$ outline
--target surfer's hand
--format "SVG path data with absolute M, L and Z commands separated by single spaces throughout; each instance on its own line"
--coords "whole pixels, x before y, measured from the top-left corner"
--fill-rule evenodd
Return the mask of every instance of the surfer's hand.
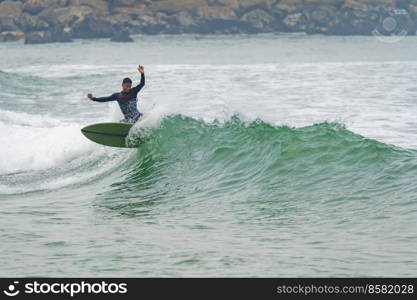
M 140 73 L 144 73 L 144 67 L 141 65 L 139 65 L 138 68 L 137 68 Z
M 89 97 L 90 101 L 93 97 L 94 96 L 90 93 L 88 93 L 87 96 L 88 99 Z

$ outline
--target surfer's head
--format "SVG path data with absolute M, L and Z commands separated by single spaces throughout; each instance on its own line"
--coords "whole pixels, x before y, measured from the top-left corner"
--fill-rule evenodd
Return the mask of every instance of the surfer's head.
M 132 80 L 129 78 L 124 78 L 122 82 L 122 86 L 123 92 L 124 92 L 128 93 L 131 89 L 132 85 Z

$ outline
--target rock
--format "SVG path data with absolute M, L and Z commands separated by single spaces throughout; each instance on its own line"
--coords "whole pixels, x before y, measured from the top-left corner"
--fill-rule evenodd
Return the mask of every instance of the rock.
M 72 42 L 71 34 L 72 36 L 72 30 L 67 27 L 63 27 L 57 26 L 49 30 L 39 31 L 35 31 L 26 33 L 25 38 L 25 44 L 41 44 L 45 43 L 66 42 Z
M 57 27 L 52 31 L 53 37 L 55 42 L 62 42 L 60 43 L 72 42 L 73 31 L 72 28 L 68 27 Z
M 4 17 L 0 18 L 0 32 L 5 31 L 18 31 L 20 30 L 18 25 L 15 23 L 17 23 L 17 19 L 12 16 L 8 16 L 10 17 Z
M 112 0 L 111 2 L 113 7 L 130 6 L 130 7 L 135 5 L 136 0 Z
M 357 1 L 355 0 L 346 0 L 343 5 L 342 8 L 346 9 L 347 8 L 355 10 L 361 10 L 365 11 L 369 9 L 368 5 L 366 3 Z
M 91 8 L 93 12 L 99 15 L 103 15 L 104 16 L 109 14 L 109 8 L 108 1 L 102 0 L 69 0 L 68 5 L 73 6 L 79 7 L 83 6 L 83 7 L 87 6 Z
M 315 24 L 316 25 L 320 26 L 329 27 L 333 25 L 336 21 L 335 18 L 336 20 L 337 13 L 335 8 L 331 6 L 316 6 L 311 9 L 307 10 L 306 9 L 306 14 L 308 21 Z
M 111 22 L 113 24 L 119 27 L 116 28 L 123 27 L 130 27 L 136 23 L 137 21 L 133 20 L 138 16 L 134 16 L 132 19 L 133 16 L 119 13 L 115 14 L 111 14 L 113 15 L 107 17 L 107 20 Z
M 236 13 L 231 9 L 227 7 L 202 7 L 197 9 L 196 14 L 199 18 L 207 20 L 236 20 L 237 18 Z
M 291 32 L 298 31 L 305 31 L 307 28 L 306 23 L 306 19 L 303 13 L 294 13 L 290 14 L 284 18 L 283 22 L 284 24 L 287 28 L 286 29 Z
M 153 14 L 147 14 L 139 16 L 138 23 L 139 21 L 141 25 L 140 28 L 140 32 L 147 34 L 151 34 L 152 35 L 157 34 L 162 32 L 166 32 L 169 25 L 167 21 L 168 17 L 165 13 L 157 12 Z
M 52 41 L 52 35 L 50 31 L 34 31 L 36 32 L 31 32 L 26 34 L 25 39 L 25 44 L 32 44 L 51 43 Z
M 239 8 L 239 1 L 237 0 L 215 0 L 214 3 L 217 3 L 223 6 L 227 7 L 231 9 L 235 9 Z
M 55 7 L 55 8 L 64 6 L 65 5 L 67 1 L 65 0 L 28 0 L 24 3 L 23 7 L 23 11 L 33 15 L 35 15 L 41 12 L 42 10 Z
M 20 2 L 16 2 L 8 0 L 5 1 L 0 3 L 0 18 L 5 17 L 11 17 L 16 18 L 20 17 L 20 16 L 22 12 L 22 5 Z
M 71 7 L 59 8 L 49 8 L 44 10 L 38 15 L 40 19 L 51 24 L 57 24 L 71 27 L 82 22 L 85 18 L 93 13 L 92 7 L 87 6 L 69 6 Z
M 7 31 L 14 32 L 21 31 L 18 25 L 17 25 L 20 15 L 21 17 L 22 11 L 22 4 L 18 2 L 15 2 L 8 0 L 5 1 L 0 3 L 0 32 L 3 31 Z
M 20 17 L 18 21 L 19 28 L 23 30 L 24 32 L 37 31 L 41 31 L 45 30 L 49 28 L 49 24 L 35 16 L 25 13 L 23 13 Z
M 202 0 L 162 0 L 156 2 L 152 4 L 151 8 L 155 11 L 159 11 L 170 14 L 177 13 L 181 11 L 194 10 L 195 10 L 202 7 L 208 6 L 206 1 Z
M 252 28 L 255 31 L 259 32 L 266 31 L 270 30 L 273 25 L 274 22 L 275 24 L 275 18 L 265 11 L 265 10 L 257 8 L 255 9 L 250 11 L 246 13 L 241 16 L 240 20 L 245 22 L 249 24 Z
M 249 8 L 257 7 L 265 9 L 269 9 L 271 8 L 271 4 L 276 1 L 268 0 L 239 0 L 239 7 L 244 10 L 248 9 Z
M 325 5 L 334 7 L 342 5 L 346 0 L 303 0 L 304 6 L 307 7 L 313 7 L 317 5 Z M 362 0 L 365 2 L 368 0 Z M 376 0 L 379 1 L 382 1 L 381 0 Z M 375 0 L 371 0 L 373 1 Z
M 211 7 L 204 7 L 197 9 L 196 14 L 196 20 L 195 24 L 191 24 L 188 28 L 192 28 L 193 32 L 200 33 L 235 33 L 239 32 L 238 28 L 241 24 L 234 10 L 230 8 L 223 6 L 215 6 Z
M 24 38 L 24 33 L 20 31 L 7 31 L 5 32 L 1 32 L 0 35 L 0 42 L 8 42 L 17 41 Z
M 313 34 L 318 34 L 316 33 L 324 34 L 328 34 L 332 33 L 335 28 L 337 28 L 340 21 L 338 18 L 338 14 L 335 7 L 327 5 L 323 5 L 315 5 L 308 8 L 304 10 L 304 18 L 301 22 L 305 21 L 305 29 L 306 33 Z
M 349 28 L 352 35 L 371 35 L 373 31 L 374 33 L 375 28 L 379 25 L 375 23 L 368 20 L 353 20 L 350 24 L 351 29 L 347 26 L 344 28 Z
M 0 32 L 28 32 L 27 42 L 52 42 L 61 40 L 58 35 L 62 34 L 62 40 L 67 41 L 73 37 L 82 38 L 119 38 L 120 31 L 127 34 L 142 33 L 147 34 L 170 33 L 241 33 L 287 31 L 304 31 L 308 33 L 341 34 L 372 34 L 372 29 L 381 27 L 385 28 L 384 20 L 392 14 L 399 25 L 406 29 L 408 34 L 415 34 L 417 25 L 417 0 L 0 0 Z M 394 12 L 401 8 L 406 14 L 399 15 Z M 12 35 L 6 34 L 7 38 L 13 39 Z
M 108 19 L 104 19 L 96 17 L 92 15 L 87 15 L 84 20 L 79 23 L 73 28 L 74 34 L 74 38 L 108 38 L 112 37 L 115 32 L 114 25 Z
M 389 8 L 387 7 L 395 8 L 397 0 L 345 0 L 342 6 L 342 9 L 349 9 L 367 11 L 373 10 L 377 10 L 381 7 Z
M 186 11 L 182 11 L 178 13 L 176 17 L 179 25 L 185 27 L 190 26 L 195 24 L 195 21 L 193 17 L 189 12 Z
M 133 42 L 133 39 L 130 37 L 128 32 L 126 31 L 116 31 L 111 38 L 111 41 L 114 42 Z
M 146 14 L 146 9 L 142 7 L 117 7 L 112 10 L 113 13 L 117 14 L 130 16 L 134 18 L 138 18 L 136 17 L 139 16 L 143 14 Z
M 288 13 L 292 13 L 301 9 L 304 3 L 303 0 L 280 0 L 274 7 L 274 9 L 284 11 Z

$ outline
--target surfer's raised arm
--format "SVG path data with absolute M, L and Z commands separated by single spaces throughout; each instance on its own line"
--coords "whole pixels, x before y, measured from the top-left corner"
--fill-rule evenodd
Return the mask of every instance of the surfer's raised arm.
M 134 88 L 136 92 L 138 92 L 143 88 L 145 84 L 145 80 L 144 67 L 141 65 L 139 65 L 137 69 L 141 74 L 141 80 L 139 84 Z
M 111 96 L 105 97 L 93 97 L 93 96 L 90 92 L 88 95 L 87 93 L 87 98 L 88 98 L 93 101 L 100 102 L 106 102 L 113 101 L 117 100 L 116 94 L 112 94 Z

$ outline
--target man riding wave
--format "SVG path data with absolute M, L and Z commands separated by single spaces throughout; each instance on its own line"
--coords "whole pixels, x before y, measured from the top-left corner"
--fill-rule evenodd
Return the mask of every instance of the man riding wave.
M 102 102 L 117 101 L 122 112 L 124 116 L 124 118 L 121 122 L 135 123 L 142 115 L 137 108 L 137 95 L 142 88 L 143 88 L 145 84 L 145 80 L 144 67 L 139 65 L 137 69 L 141 74 L 141 79 L 140 83 L 136 86 L 132 88 L 132 80 L 129 78 L 124 78 L 122 82 L 122 91 L 113 94 L 107 97 L 94 97 L 91 93 L 87 94 L 88 98 L 93 101 Z

